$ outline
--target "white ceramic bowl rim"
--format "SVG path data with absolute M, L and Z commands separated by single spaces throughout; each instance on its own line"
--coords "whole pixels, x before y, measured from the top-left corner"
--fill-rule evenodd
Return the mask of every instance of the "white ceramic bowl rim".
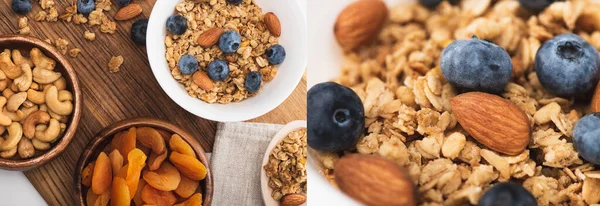
M 265 85 L 257 95 L 237 103 L 223 104 L 210 104 L 189 96 L 183 87 L 172 76 L 165 57 L 166 47 L 164 43 L 166 32 L 166 20 L 175 10 L 176 5 L 182 1 L 176 0 L 158 0 L 154 7 L 149 20 L 147 35 L 147 51 L 150 64 L 154 75 L 161 87 L 169 97 L 184 109 L 198 116 L 215 121 L 228 122 L 243 121 L 258 117 L 274 109 L 290 96 L 300 81 L 304 73 L 307 62 L 306 16 L 298 1 L 262 0 L 253 1 L 262 8 L 264 13 L 273 12 L 278 16 L 282 25 L 282 34 L 280 38 L 280 44 L 286 48 L 286 60 L 278 68 L 278 74 L 273 80 Z

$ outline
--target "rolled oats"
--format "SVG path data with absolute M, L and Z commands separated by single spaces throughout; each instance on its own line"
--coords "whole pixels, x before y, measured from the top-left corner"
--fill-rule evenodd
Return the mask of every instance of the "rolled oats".
M 263 167 L 269 180 L 268 186 L 273 190 L 271 196 L 278 201 L 284 196 L 288 194 L 294 194 L 301 193 L 306 194 L 307 184 L 306 162 L 307 154 L 307 138 L 306 129 L 301 129 L 290 133 L 280 141 L 270 153 L 268 163 Z M 338 158 L 336 154 L 323 153 L 318 155 L 324 159 L 329 159 L 327 163 L 332 164 Z M 332 165 L 325 165 L 326 168 L 333 167 Z

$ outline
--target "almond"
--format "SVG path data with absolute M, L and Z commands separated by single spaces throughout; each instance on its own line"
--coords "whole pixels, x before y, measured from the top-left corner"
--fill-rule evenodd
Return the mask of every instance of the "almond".
M 600 82 L 599 82 L 596 89 L 591 102 L 591 108 L 592 112 L 600 112 Z
M 341 190 L 348 195 L 356 200 L 361 202 L 366 205 L 407 206 L 416 205 L 416 200 L 415 198 L 416 190 L 414 185 L 405 169 L 398 164 L 392 161 L 379 156 L 358 154 L 353 154 L 342 157 L 336 162 L 334 168 L 334 174 L 336 182 Z
M 218 27 L 215 27 L 208 30 L 203 33 L 198 37 L 197 42 L 200 46 L 204 48 L 208 48 L 211 47 L 217 43 L 220 37 L 224 31 L 223 29 Z
M 274 13 L 270 12 L 269 12 L 264 15 L 264 21 L 267 28 L 273 36 L 278 37 L 281 35 L 281 25 L 279 19 Z
M 338 16 L 334 28 L 334 33 L 339 44 L 345 51 L 349 51 L 354 50 L 373 41 L 376 38 L 388 16 L 388 10 L 384 2 L 380 0 L 359 0 L 347 6 Z
M 192 77 L 193 82 L 201 88 L 205 90 L 212 90 L 214 87 L 214 85 L 212 81 L 205 72 L 199 71 L 198 71 L 194 73 Z
M 306 195 L 302 194 L 287 194 L 289 195 L 285 195 L 281 200 L 281 206 L 296 206 L 301 205 L 305 203 L 307 199 Z
M 469 92 L 457 96 L 451 99 L 452 110 L 457 120 L 464 129 L 474 138 L 479 142 L 489 148 L 498 152 L 510 155 L 516 155 L 524 151 L 530 140 L 531 129 L 529 119 L 525 113 L 515 104 L 498 96 L 480 92 Z
M 128 20 L 133 18 L 141 14 L 142 12 L 142 7 L 138 4 L 132 3 L 120 9 L 115 15 L 115 19 L 123 21 L 124 20 Z

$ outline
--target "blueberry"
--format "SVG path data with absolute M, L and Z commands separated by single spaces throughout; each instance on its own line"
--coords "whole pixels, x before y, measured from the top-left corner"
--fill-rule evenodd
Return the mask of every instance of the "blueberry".
M 122 7 L 127 6 L 129 3 L 130 5 L 131 0 L 116 0 L 117 4 Z
M 93 11 L 95 10 L 95 1 L 93 0 L 77 0 L 77 8 L 78 12 L 82 14 L 87 15 Z
M 243 0 L 227 0 L 227 3 L 235 5 L 237 5 L 241 4 Z
M 234 53 L 239 49 L 241 41 L 241 37 L 239 33 L 235 31 L 226 31 L 220 36 L 219 41 L 219 47 L 223 52 L 227 54 Z
M 543 10 L 551 4 L 557 0 L 519 0 L 520 4 L 525 8 L 529 10 L 537 13 Z
M 181 73 L 186 75 L 190 75 L 197 71 L 198 69 L 198 63 L 197 59 L 193 56 L 188 54 L 189 55 L 186 55 L 182 56 L 178 63 L 178 66 Z
M 267 49 L 265 53 L 266 53 L 266 56 L 269 63 L 274 65 L 281 64 L 284 60 L 286 56 L 286 53 L 284 47 L 278 44 L 276 44 Z
M 261 86 L 262 82 L 262 74 L 256 71 L 254 71 L 247 74 L 244 84 L 244 85 L 246 89 L 249 93 L 254 93 L 258 92 Z
M 28 0 L 13 0 L 12 3 L 12 9 L 15 13 L 20 14 L 27 14 L 32 9 L 32 5 L 30 1 Z
M 456 40 L 446 47 L 442 53 L 441 64 L 442 73 L 446 80 L 460 88 L 471 91 L 482 91 L 492 93 L 499 93 L 503 91 L 505 86 L 509 83 L 512 75 L 512 62 L 508 53 L 502 48 L 488 41 L 479 39 L 475 36 L 469 40 Z
M 148 23 L 148 19 L 140 19 L 133 23 L 131 31 L 131 38 L 134 42 L 138 44 L 145 45 L 146 43 L 146 36 Z
M 313 86 L 308 92 L 308 145 L 314 149 L 323 152 L 338 152 L 350 149 L 354 147 L 358 141 L 365 126 L 364 108 L 361 100 L 354 91 L 349 88 L 333 82 L 325 82 Z
M 536 206 L 537 204 L 536 200 L 531 193 L 524 188 L 519 184 L 510 182 L 496 183 L 492 188 L 488 189 L 479 200 L 478 206 Z
M 545 89 L 560 96 L 572 97 L 584 95 L 595 87 L 600 78 L 600 60 L 599 55 L 596 49 L 580 37 L 574 34 L 564 34 L 556 36 L 552 39 L 545 42 L 538 51 L 535 58 L 534 65 L 539 81 Z
M 577 151 L 584 159 L 597 165 L 600 165 L 600 113 L 593 113 L 585 116 L 578 121 L 574 128 L 573 133 L 573 140 L 575 147 Z
M 208 76 L 213 80 L 218 81 L 222 81 L 226 79 L 229 75 L 230 70 L 228 65 L 225 61 L 217 59 L 212 62 L 208 65 Z
M 187 20 L 184 16 L 177 14 L 172 14 L 167 20 L 167 27 L 170 32 L 174 34 L 179 35 L 184 34 L 187 29 Z
M 419 3 L 423 6 L 429 8 L 434 8 L 438 6 L 436 5 L 438 5 L 444 0 L 419 0 Z

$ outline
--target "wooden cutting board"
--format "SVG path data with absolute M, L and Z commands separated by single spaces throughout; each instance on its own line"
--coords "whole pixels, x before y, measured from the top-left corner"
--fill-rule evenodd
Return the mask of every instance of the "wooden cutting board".
M 73 173 L 79 157 L 90 139 L 103 128 L 119 120 L 135 117 L 154 117 L 164 119 L 182 127 L 195 136 L 206 151 L 212 151 L 213 142 L 217 123 L 197 117 L 181 108 L 170 99 L 160 87 L 151 72 L 144 46 L 139 46 L 131 41 L 129 35 L 131 26 L 136 19 L 149 18 L 155 0 L 132 0 L 143 7 L 143 14 L 135 19 L 117 23 L 117 32 L 113 35 L 101 33 L 98 26 L 91 28 L 87 25 L 77 25 L 60 21 L 56 22 L 37 22 L 33 20 L 36 13 L 41 10 L 37 0 L 33 0 L 33 9 L 28 15 L 31 31 L 30 35 L 42 39 L 51 39 L 64 38 L 70 42 L 69 48 L 80 48 L 83 52 L 76 58 L 70 58 L 79 78 L 83 96 L 83 111 L 81 121 L 75 138 L 63 154 L 50 163 L 40 168 L 25 172 L 25 174 L 49 205 L 75 205 Z M 294 120 L 306 119 L 306 79 L 304 78 L 290 97 L 276 109 L 265 115 L 250 121 L 283 124 Z M 18 32 L 18 17 L 11 9 L 11 0 L 0 0 L 0 34 L 13 34 Z M 119 73 L 109 73 L 108 62 L 112 56 L 123 56 L 125 60 Z M 76 0 L 55 0 L 59 14 L 64 12 L 65 8 L 73 4 Z M 83 34 L 86 29 L 96 33 L 96 40 L 91 42 L 84 39 Z M 112 20 L 118 7 L 114 4 L 108 15 Z

